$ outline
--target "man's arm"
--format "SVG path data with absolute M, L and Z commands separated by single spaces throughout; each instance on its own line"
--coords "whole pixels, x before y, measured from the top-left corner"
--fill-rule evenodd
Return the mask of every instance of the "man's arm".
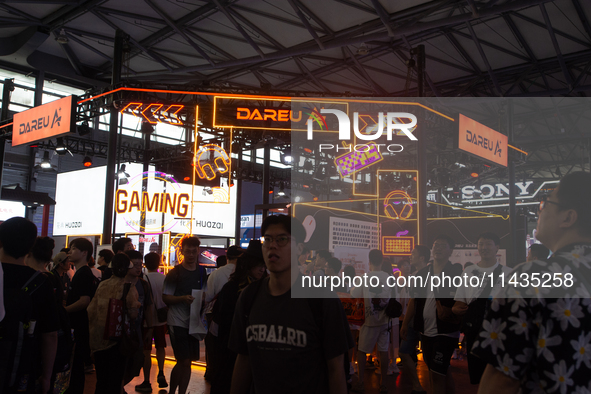
M 181 303 L 185 303 L 190 305 L 193 301 L 194 297 L 190 295 L 178 296 L 163 294 L 162 297 L 164 303 L 168 306 L 169 306 Z
M 508 376 L 498 370 L 490 364 L 488 364 L 481 379 L 478 391 L 478 394 L 512 394 L 517 393 L 520 387 L 519 381 Z
M 79 300 L 70 305 L 65 307 L 65 308 L 68 313 L 72 313 L 80 311 L 86 309 L 90 303 L 91 299 L 90 296 L 81 296 Z
M 344 363 L 343 354 L 342 354 L 327 361 L 328 369 L 329 391 L 330 394 L 347 394 L 347 388 L 344 367 Z
M 406 340 L 408 329 L 409 324 L 414 320 L 415 312 L 415 299 L 411 298 L 409 301 L 407 308 L 407 312 L 404 318 L 401 328 L 401 339 Z
M 235 363 L 232 377 L 232 381 L 230 394 L 244 394 L 249 393 L 252 381 L 252 372 L 250 363 L 250 359 L 248 355 L 238 354 Z M 342 359 L 341 361 L 341 370 L 342 368 Z
M 42 368 L 40 380 L 42 393 L 48 393 L 50 386 L 50 381 L 52 376 L 54 363 L 57 350 L 58 339 L 56 330 L 51 332 L 41 334 L 42 345 L 41 352 L 41 366 Z
M 467 304 L 464 302 L 460 301 L 456 301 L 454 304 L 454 306 L 452 308 L 452 312 L 456 315 L 461 316 L 465 314 L 467 312 L 468 308 L 468 304 Z

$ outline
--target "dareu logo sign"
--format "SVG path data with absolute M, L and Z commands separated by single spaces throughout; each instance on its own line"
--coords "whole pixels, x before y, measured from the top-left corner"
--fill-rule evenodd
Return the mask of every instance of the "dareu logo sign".
M 500 133 L 472 119 L 460 114 L 458 123 L 459 127 L 458 144 L 458 148 L 464 151 L 489 161 L 507 167 L 507 162 L 508 140 L 507 136 Z
M 417 142 L 417 137 L 413 135 L 412 130 L 417 126 L 417 120 L 416 116 L 410 113 L 395 112 L 379 113 L 379 118 L 377 128 L 374 134 L 362 133 L 359 126 L 359 113 L 354 111 L 353 118 L 353 131 L 358 139 L 366 141 L 371 141 L 379 139 L 384 134 L 384 124 L 386 127 L 387 140 L 391 140 L 395 130 L 399 130 L 411 140 Z M 347 114 L 339 109 L 320 109 L 320 114 L 331 114 L 337 117 L 339 128 L 339 140 L 351 140 L 351 123 Z M 313 140 L 313 119 L 307 119 L 307 140 Z M 395 123 L 399 119 L 410 119 L 409 123 Z

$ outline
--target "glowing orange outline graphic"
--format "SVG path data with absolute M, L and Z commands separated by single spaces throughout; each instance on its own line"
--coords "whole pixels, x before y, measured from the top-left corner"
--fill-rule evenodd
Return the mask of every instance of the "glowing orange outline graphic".
M 384 199 L 384 212 L 387 217 L 394 219 L 401 219 L 402 208 L 399 213 L 389 200 L 398 195 L 398 198 L 406 200 L 410 204 L 405 204 L 410 206 L 410 211 L 404 215 L 403 215 L 402 219 L 409 219 L 413 212 L 412 202 L 412 198 L 405 192 L 401 190 L 394 190 L 389 193 Z M 396 215 L 396 217 L 394 217 L 388 212 L 387 207 L 392 205 L 392 209 Z
M 230 169 L 230 163 L 231 161 L 225 150 L 219 146 L 214 144 L 206 144 L 200 148 L 194 159 L 195 173 L 202 179 L 213 180 L 217 175 L 211 163 L 207 163 L 203 165 L 199 164 L 203 155 L 211 151 L 219 153 L 221 156 L 215 158 L 213 162 L 216 166 L 217 171 L 222 174 L 228 172 Z
M 122 109 L 119 112 L 123 114 L 126 109 L 133 105 L 136 105 L 136 107 L 130 111 L 133 116 L 137 118 L 136 111 L 140 112 L 139 111 L 139 109 L 142 105 L 143 107 L 143 103 L 137 103 L 131 102 Z
M 165 118 L 168 119 L 173 119 L 173 118 L 177 120 L 177 122 L 175 123 L 169 121 L 168 123 L 172 125 L 181 125 L 183 124 L 176 114 L 184 108 L 184 105 L 175 104 L 171 105 L 170 105 L 167 109 L 163 111 L 169 113 L 168 117 Z M 178 108 L 174 113 L 170 114 L 169 112 L 171 108 L 173 108 L 174 107 L 178 107 Z
M 393 236 L 381 236 L 381 250 L 383 254 L 389 256 L 410 256 L 412 251 L 414 248 L 414 237 L 410 236 L 411 237 L 403 236 L 399 237 Z M 386 243 L 391 240 L 404 240 L 408 241 L 409 249 L 408 253 L 404 252 L 390 252 L 387 250 Z
M 144 118 L 150 123 L 153 124 L 162 123 L 160 119 L 154 116 L 155 113 L 158 112 L 163 105 L 164 104 L 157 104 L 151 103 L 153 104 L 148 105 L 148 107 L 144 109 L 141 113 Z M 152 122 L 145 114 L 145 112 L 149 110 L 152 106 L 156 106 L 159 107 L 155 110 L 151 112 L 152 117 L 157 120 L 156 122 Z

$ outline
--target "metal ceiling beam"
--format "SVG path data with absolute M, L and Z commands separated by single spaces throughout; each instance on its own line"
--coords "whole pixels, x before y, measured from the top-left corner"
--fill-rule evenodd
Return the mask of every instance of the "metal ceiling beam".
M 568 85 L 572 87 L 572 83 L 573 81 L 569 71 L 567 68 L 558 43 L 549 17 L 546 8 L 544 4 L 540 4 L 539 7 L 541 11 L 549 34 L 555 51 L 561 68 Z
M 571 0 L 579 18 L 586 32 L 589 39 L 591 40 L 591 26 L 589 21 L 582 6 L 581 5 L 579 0 Z
M 471 65 L 473 73 L 478 74 L 482 73 L 479 67 L 476 63 L 455 37 L 453 32 L 444 31 L 444 35 L 456 49 L 460 55 L 464 58 L 465 61 Z
M 215 37 L 224 38 L 235 42 L 244 43 L 249 43 L 241 36 L 235 36 L 228 34 L 223 33 L 204 29 L 191 26 L 185 28 L 186 31 L 190 31 L 198 34 L 198 33 L 210 35 Z M 277 48 L 271 45 L 260 42 L 259 47 L 270 49 L 277 50 Z
M 452 26 L 472 20 L 474 16 L 468 15 L 459 15 L 449 18 L 442 19 L 421 23 L 416 23 L 410 26 L 404 26 L 395 30 L 395 34 L 399 36 L 417 33 L 448 26 Z M 368 41 L 385 39 L 390 38 L 385 31 L 352 37 L 343 37 L 336 33 L 334 39 L 330 39 L 322 42 L 326 49 L 339 48 L 345 46 L 359 44 Z M 551 1 L 549 0 L 517 0 L 492 8 L 481 11 L 481 17 L 491 16 L 512 10 L 518 9 Z M 265 60 L 278 59 L 289 57 L 303 55 L 317 51 L 317 47 L 316 43 L 307 43 L 265 55 Z M 215 64 L 215 68 L 223 68 L 241 65 L 244 66 L 261 61 L 259 57 L 248 57 L 231 61 L 223 62 Z M 213 66 L 196 66 L 183 69 L 174 70 L 174 72 L 182 72 L 203 71 L 211 68 Z
M 264 38 L 271 44 L 276 47 L 272 49 L 285 49 L 285 47 L 271 36 L 255 24 L 253 23 L 247 18 L 234 9 L 229 7 L 228 9 L 232 14 L 234 16 L 258 34 Z
M 348 0 L 334 0 L 337 2 L 348 6 L 365 12 L 374 15 L 376 15 L 376 11 L 374 8 Z
M 305 28 L 305 26 L 300 22 L 268 13 L 264 11 L 259 10 L 250 8 L 239 4 L 233 4 L 227 8 L 237 11 L 242 11 L 250 13 L 262 17 L 287 24 L 301 28 Z M 322 33 L 321 29 L 315 28 L 313 25 L 312 28 Z
M 144 0 L 144 2 L 150 6 L 166 23 L 169 26 L 180 36 L 194 49 L 207 61 L 212 65 L 214 65 L 213 61 L 206 52 L 189 37 L 187 35 L 182 29 L 178 27 L 170 17 L 163 11 L 151 0 Z
M 312 26 L 305 16 L 299 8 L 295 0 L 288 0 L 289 4 L 296 13 L 302 22 L 309 33 L 317 44 L 320 49 L 323 50 L 325 49 L 323 44 L 319 37 L 316 33 Z
M 91 11 L 96 7 L 104 3 L 109 0 L 82 0 L 80 1 L 72 2 L 71 5 L 66 5 L 42 19 L 43 24 L 50 26 L 51 31 L 52 30 L 63 27 L 65 25 L 69 22 L 84 14 Z
M 528 57 L 523 55 L 523 54 L 512 51 L 485 40 L 478 36 L 478 40 L 483 47 L 486 46 L 524 61 L 529 61 Z M 463 38 L 473 39 L 471 34 L 467 34 L 459 30 L 453 29 L 454 34 L 460 36 L 465 37 Z
M 108 55 L 105 54 L 94 47 L 90 45 L 78 38 L 73 35 L 72 34 L 66 34 L 68 35 L 69 39 L 75 42 L 96 54 L 108 61 L 112 63 L 112 58 Z M 124 65 L 122 66 L 127 69 L 130 73 L 135 74 L 136 74 L 136 72 L 130 68 Z M 70 31 L 66 30 L 67 33 Z
M 82 67 L 82 65 L 79 60 L 75 54 L 72 50 L 68 43 L 59 43 L 60 46 L 66 56 L 66 57 L 77 74 L 82 76 L 84 75 Z M 56 39 L 57 39 L 58 35 L 57 31 L 54 31 L 53 34 Z
M 499 84 L 495 74 L 493 71 L 491 66 L 479 40 L 474 31 L 472 26 L 471 26 L 470 22 L 466 22 L 466 25 L 481 57 L 487 69 L 489 75 L 492 81 L 497 95 L 502 95 L 502 91 Z
M 152 51 L 145 47 L 139 42 L 132 37 L 125 33 L 123 29 L 122 29 L 113 22 L 98 12 L 93 10 L 92 13 L 97 17 L 107 24 L 116 31 L 118 29 L 119 29 L 129 36 L 129 40 L 138 48 L 140 49 L 150 57 L 157 62 L 164 66 L 168 71 L 172 71 L 172 68 L 160 57 Z
M 517 40 L 527 53 L 531 61 L 538 69 L 543 79 L 547 89 L 549 88 L 549 84 L 545 74 L 540 68 L 538 60 L 534 54 L 531 48 L 514 22 L 509 14 L 503 14 L 502 16 L 505 22 Z M 512 88 L 505 92 L 505 95 L 510 94 L 512 89 Z
M 238 31 L 247 41 L 258 54 L 261 58 L 265 58 L 265 55 L 259 47 L 257 43 L 252 39 L 244 29 L 234 18 L 226 8 L 226 6 L 219 1 L 221 0 L 213 0 L 219 11 L 221 11 L 226 17 L 234 26 Z
M 553 29 L 555 35 L 564 37 L 571 41 L 586 47 L 591 47 L 591 43 L 583 41 L 578 38 L 557 29 Z M 513 16 L 517 17 L 528 22 L 545 30 L 547 29 L 547 26 L 543 23 L 522 14 L 514 11 L 510 11 L 509 14 Z M 543 4 L 547 2 L 542 2 L 539 4 Z
M 104 14 L 109 15 L 115 15 L 131 19 L 134 19 L 148 22 L 161 25 L 167 25 L 167 23 L 161 19 L 148 16 L 128 12 L 105 7 L 96 7 L 96 10 Z
M 311 18 L 323 29 L 325 34 L 330 35 L 333 33 L 332 29 L 319 17 L 313 12 L 304 4 L 299 0 L 295 0 L 299 8 Z
M 380 19 L 387 31 L 389 36 L 393 38 L 394 34 L 390 25 L 389 15 L 380 3 L 379 0 L 371 0 L 372 5 Z
M 37 18 L 18 9 L 10 6 L 6 4 L 0 3 L 0 8 L 1 8 L 10 13 L 16 15 L 23 17 L 28 20 L 41 23 L 41 19 Z

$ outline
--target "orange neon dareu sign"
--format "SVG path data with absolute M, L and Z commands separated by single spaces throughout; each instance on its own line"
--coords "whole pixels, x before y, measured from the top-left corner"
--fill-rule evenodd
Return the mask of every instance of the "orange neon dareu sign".
M 286 109 L 281 109 L 263 108 L 259 110 L 258 108 L 253 109 L 242 107 L 236 108 L 236 120 L 270 120 L 280 122 L 289 122 L 291 121 L 296 122 L 301 121 L 302 117 L 302 112 L 298 111 L 299 114 L 297 118 L 294 115 L 293 111 Z
M 506 167 L 508 160 L 508 137 L 472 119 L 460 114 L 459 119 L 459 131 L 458 148 L 481 158 Z

